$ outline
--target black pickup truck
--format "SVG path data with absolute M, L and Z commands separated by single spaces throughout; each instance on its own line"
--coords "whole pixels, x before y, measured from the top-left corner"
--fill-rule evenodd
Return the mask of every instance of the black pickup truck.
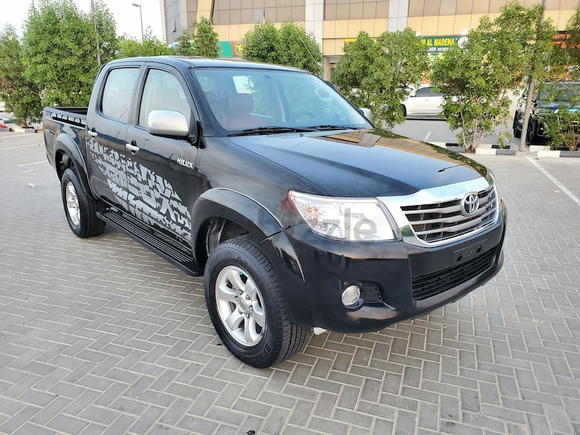
M 88 109 L 45 108 L 43 124 L 47 155 L 60 180 L 64 210 L 71 230 L 79 237 L 95 237 L 111 224 L 194 276 L 205 274 L 205 297 L 210 317 L 221 340 L 236 357 L 256 367 L 267 367 L 300 351 L 311 328 L 317 333 L 327 330 L 349 333 L 376 331 L 396 322 L 418 316 L 458 299 L 491 279 L 502 268 L 506 213 L 490 170 L 466 157 L 378 129 L 328 83 L 304 71 L 278 66 L 234 61 L 168 57 L 122 59 L 108 64 L 99 73 Z

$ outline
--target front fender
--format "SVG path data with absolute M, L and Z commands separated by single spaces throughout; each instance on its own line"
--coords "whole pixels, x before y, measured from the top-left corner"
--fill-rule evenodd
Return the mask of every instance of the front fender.
M 207 191 L 198 198 L 192 210 L 192 243 L 194 259 L 201 267 L 205 260 L 204 255 L 206 249 L 199 249 L 204 241 L 198 239 L 206 234 L 204 230 L 212 219 L 217 218 L 227 219 L 246 229 L 255 240 L 260 242 L 264 253 L 268 257 L 275 269 L 282 289 L 282 293 L 289 317 L 292 322 L 306 326 L 311 326 L 311 317 L 309 300 L 305 285 L 301 266 L 297 256 L 284 231 L 281 223 L 263 205 L 243 194 L 229 189 L 221 188 L 215 188 Z
M 283 230 L 282 224 L 264 206 L 243 194 L 229 189 L 221 188 L 214 188 L 205 192 L 198 198 L 193 207 L 192 214 L 192 246 L 196 246 L 196 239 L 201 229 L 203 229 L 212 218 L 221 218 L 229 220 L 239 225 L 249 231 L 251 235 L 261 242 L 265 239 Z

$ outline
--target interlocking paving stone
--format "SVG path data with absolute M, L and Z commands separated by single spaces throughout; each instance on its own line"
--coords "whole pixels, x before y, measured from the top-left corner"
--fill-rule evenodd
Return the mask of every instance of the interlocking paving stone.
M 271 369 L 259 370 L 244 365 L 229 354 L 216 336 L 205 308 L 202 279 L 192 278 L 110 227 L 100 237 L 81 241 L 70 232 L 64 217 L 57 179 L 48 163 L 18 168 L 17 164 L 43 160 L 42 134 L 20 136 L 0 134 L 0 241 L 0 433 L 19 434 L 247 434 L 365 434 L 580 434 L 580 260 L 579 207 L 524 157 L 475 156 L 493 170 L 508 208 L 509 225 L 506 237 L 504 270 L 491 282 L 461 300 L 424 316 L 375 333 L 347 335 L 332 332 L 310 337 L 305 351 Z M 580 160 L 546 159 L 537 161 L 580 197 Z M 4 147 L 39 145 L 3 151 Z

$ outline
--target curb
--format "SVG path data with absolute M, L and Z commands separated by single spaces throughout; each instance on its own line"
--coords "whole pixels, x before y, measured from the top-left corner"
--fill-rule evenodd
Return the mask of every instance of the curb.
M 17 127 L 19 128 L 14 128 L 13 131 L 17 133 L 37 133 L 39 129 L 37 128 L 26 128 Z
M 481 146 L 477 148 L 476 147 L 475 154 L 484 155 L 510 155 L 515 156 L 517 152 L 515 149 L 507 149 L 485 148 L 481 148 Z
M 522 152 L 516 149 L 504 148 L 492 148 L 492 144 L 482 144 L 477 148 L 475 150 L 475 154 L 480 155 L 503 155 L 512 156 L 524 154 L 528 155 L 531 154 L 537 154 L 537 158 L 580 158 L 580 151 L 568 151 L 550 150 L 548 146 L 540 145 L 529 145 L 529 151 Z M 456 146 L 449 145 L 445 142 L 429 142 L 433 145 L 459 153 L 465 153 L 465 148 Z
M 545 150 L 541 150 L 539 151 L 538 152 L 538 158 L 542 157 L 561 158 L 580 158 L 580 151 L 565 151 Z

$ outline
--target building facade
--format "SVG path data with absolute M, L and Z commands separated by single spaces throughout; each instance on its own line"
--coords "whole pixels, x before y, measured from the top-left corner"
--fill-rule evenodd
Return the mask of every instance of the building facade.
M 395 31 L 410 27 L 419 34 L 434 56 L 455 43 L 472 28 L 476 26 L 483 15 L 489 15 L 492 20 L 509 0 L 272 0 L 160 0 L 164 34 L 168 43 L 172 44 L 186 25 L 193 32 L 193 22 L 204 17 L 211 17 L 219 37 L 223 57 L 239 57 L 243 48 L 240 43 L 243 36 L 254 24 L 268 21 L 276 23 L 291 20 L 304 26 L 307 31 L 313 33 L 322 50 L 325 61 L 325 77 L 329 76 L 345 45 L 354 40 L 362 29 L 372 37 L 377 37 L 386 31 Z M 580 5 L 580 0 L 545 0 L 545 17 L 551 19 L 559 30 L 564 30 L 567 22 Z M 519 0 L 527 8 L 542 1 L 541 0 Z

